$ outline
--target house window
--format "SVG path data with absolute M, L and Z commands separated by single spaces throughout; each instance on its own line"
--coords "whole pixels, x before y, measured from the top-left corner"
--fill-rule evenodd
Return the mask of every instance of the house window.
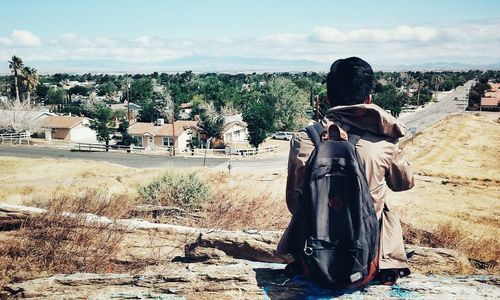
M 56 129 L 55 128 L 51 128 L 51 134 L 54 135 L 56 134 Z
M 135 141 L 135 145 L 141 147 L 143 146 L 143 137 L 139 135 L 133 135 L 132 137 Z
M 166 147 L 172 147 L 173 145 L 173 138 L 171 137 L 163 137 L 163 145 Z

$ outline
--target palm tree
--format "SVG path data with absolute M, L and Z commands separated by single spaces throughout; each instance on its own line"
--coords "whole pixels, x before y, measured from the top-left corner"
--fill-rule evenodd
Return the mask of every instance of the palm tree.
M 18 76 L 20 71 L 23 66 L 23 62 L 21 58 L 14 55 L 11 61 L 9 61 L 9 67 L 14 75 L 15 84 L 16 94 L 16 103 L 20 103 L 19 93 L 18 80 Z
M 35 90 L 39 83 L 39 81 L 36 69 L 27 66 L 22 69 L 23 77 L 23 81 L 27 88 L 27 100 L 29 106 L 30 104 L 30 98 L 31 92 Z

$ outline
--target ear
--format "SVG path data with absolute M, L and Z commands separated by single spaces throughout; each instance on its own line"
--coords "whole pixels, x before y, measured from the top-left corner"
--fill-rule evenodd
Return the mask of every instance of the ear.
M 371 104 L 372 102 L 372 96 L 370 93 L 367 98 L 364 100 L 364 104 Z

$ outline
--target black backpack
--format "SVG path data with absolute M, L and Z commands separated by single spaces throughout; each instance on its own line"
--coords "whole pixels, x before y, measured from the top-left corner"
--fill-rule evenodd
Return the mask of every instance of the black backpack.
M 353 287 L 365 285 L 374 277 L 377 271 L 379 235 L 379 225 L 362 162 L 358 156 L 355 147 L 360 138 L 360 131 L 354 128 L 348 134 L 336 125 L 332 125 L 325 129 L 320 123 L 305 128 L 315 147 L 309 161 L 304 190 L 300 199 L 300 209 L 290 233 L 289 246 L 304 276 L 321 284 L 333 287 Z

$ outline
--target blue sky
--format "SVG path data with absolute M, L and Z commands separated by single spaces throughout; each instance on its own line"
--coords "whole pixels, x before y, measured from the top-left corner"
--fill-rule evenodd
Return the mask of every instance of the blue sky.
M 41 62 L 107 60 L 125 63 L 146 63 L 197 56 L 269 58 L 273 59 L 306 60 L 323 63 L 339 57 L 354 55 L 366 57 L 378 65 L 413 64 L 436 62 L 458 62 L 476 64 L 500 62 L 500 1 L 438 1 L 317 1 L 207 0 L 203 1 L 175 0 L 99 0 L 44 0 L 0 0 L 0 61 L 6 61 L 13 54 L 20 55 L 26 61 Z M 0 63 L 0 72 L 6 68 Z

